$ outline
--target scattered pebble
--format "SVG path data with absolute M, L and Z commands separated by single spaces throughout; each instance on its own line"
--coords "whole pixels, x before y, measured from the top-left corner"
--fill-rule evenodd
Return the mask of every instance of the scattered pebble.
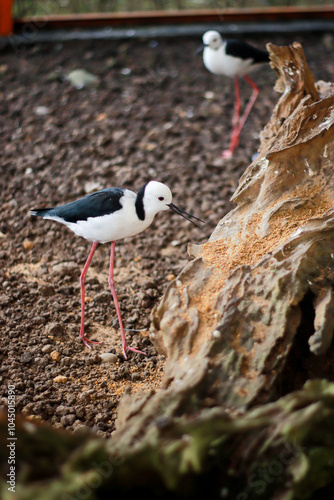
M 34 242 L 30 240 L 26 239 L 23 242 L 23 246 L 26 251 L 32 250 L 34 247 Z
M 101 362 L 101 358 L 99 354 L 96 353 L 91 355 L 86 358 L 86 363 L 89 364 L 97 364 Z
M 74 275 L 79 274 L 80 274 L 80 269 L 77 263 L 72 261 L 69 261 L 65 262 L 61 262 L 53 266 L 53 270 L 55 274 L 59 275 L 61 277 L 74 274 Z
M 73 432 L 78 433 L 84 433 L 89 431 L 90 430 L 88 426 L 82 423 L 78 424 L 74 427 Z
M 55 294 L 55 290 L 53 286 L 48 284 L 47 284 L 39 287 L 38 291 L 40 295 L 41 295 L 44 297 L 49 297 L 54 295 Z
M 69 408 L 63 405 L 59 405 L 56 410 L 55 413 L 56 415 L 60 415 L 62 416 L 66 415 L 71 412 L 70 411 Z
M 131 380 L 133 381 L 137 381 L 141 379 L 141 375 L 137 372 L 133 372 L 131 375 Z
M 60 324 L 58 323 L 52 322 L 48 324 L 45 329 L 45 333 L 48 335 L 54 336 L 58 336 L 62 335 L 64 331 L 64 327 Z
M 103 363 L 116 363 L 118 362 L 118 358 L 117 355 L 110 353 L 103 353 L 99 355 Z
M 117 59 L 114 57 L 110 57 L 105 60 L 105 67 L 109 69 L 113 68 L 117 63 Z
M 60 355 L 58 351 L 55 350 L 51 352 L 50 356 L 53 362 L 54 361 L 59 361 L 60 359 Z
M 50 114 L 50 109 L 48 107 L 44 106 L 37 106 L 34 111 L 37 116 L 44 116 Z
M 32 359 L 32 357 L 31 353 L 27 352 L 23 353 L 20 357 L 20 362 L 25 364 L 27 363 L 31 363 Z
M 98 85 L 99 83 L 99 78 L 91 73 L 90 73 L 85 70 L 79 69 L 71 71 L 66 77 L 69 82 L 70 82 L 72 86 L 79 90 L 85 87 L 93 87 Z
M 80 401 L 82 403 L 87 403 L 91 402 L 91 394 L 86 391 L 81 393 L 80 394 L 78 397 L 78 401 Z
M 42 353 L 50 353 L 52 349 L 52 345 L 50 344 L 48 344 L 46 345 L 41 348 Z
M 10 296 L 5 294 L 1 294 L 0 297 L 0 305 L 4 305 L 3 306 L 9 303 L 10 301 Z
M 76 419 L 76 415 L 72 414 L 66 414 L 68 415 L 64 415 L 61 419 L 61 424 L 65 427 L 70 426 L 74 423 Z
M 204 98 L 208 100 L 210 100 L 214 99 L 215 95 L 215 93 L 211 91 L 206 91 L 204 94 Z
M 56 377 L 53 380 L 54 383 L 66 383 L 68 379 L 66 378 L 68 377 L 60 375 Z

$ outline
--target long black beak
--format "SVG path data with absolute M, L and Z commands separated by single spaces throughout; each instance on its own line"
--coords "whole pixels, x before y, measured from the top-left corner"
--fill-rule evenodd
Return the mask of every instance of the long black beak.
M 203 51 L 206 46 L 207 45 L 203 44 L 195 51 L 195 55 L 197 55 Z
M 172 203 L 171 203 L 167 205 L 171 210 L 180 215 L 192 223 L 196 226 L 200 228 L 202 228 L 203 227 L 192 220 L 193 219 L 195 219 L 203 224 L 205 224 L 205 222 L 198 218 L 188 213 L 182 209 L 178 207 Z

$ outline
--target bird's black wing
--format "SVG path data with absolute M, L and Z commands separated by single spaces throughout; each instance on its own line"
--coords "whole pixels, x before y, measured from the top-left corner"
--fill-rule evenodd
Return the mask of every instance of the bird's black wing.
M 97 217 L 113 213 L 121 209 L 122 207 L 120 200 L 124 193 L 124 189 L 120 188 L 107 188 L 88 195 L 78 200 L 49 209 L 36 209 L 31 211 L 32 215 L 43 216 L 58 217 L 62 219 L 66 222 L 70 222 L 75 223 L 80 220 L 86 220 L 91 217 Z
M 264 63 L 269 61 L 269 53 L 266 51 L 257 48 L 251 45 L 246 42 L 239 40 L 229 39 L 231 40 L 226 40 L 226 54 L 231 56 L 236 57 L 243 59 L 253 59 L 254 63 Z

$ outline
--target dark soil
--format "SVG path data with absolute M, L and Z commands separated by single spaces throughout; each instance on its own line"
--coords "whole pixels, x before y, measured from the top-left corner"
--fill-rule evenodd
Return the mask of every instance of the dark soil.
M 220 160 L 221 151 L 228 146 L 234 97 L 232 80 L 212 76 L 204 69 L 201 58 L 193 53 L 202 41 L 194 38 L 152 41 L 145 40 L 124 42 L 96 41 L 44 44 L 22 48 L 17 53 L 12 47 L 1 53 L 0 66 L 1 171 L 0 278 L 1 405 L 6 406 L 7 384 L 15 384 L 17 410 L 32 419 L 47 421 L 55 426 L 76 430 L 88 425 L 101 436 L 109 436 L 114 428 L 118 403 L 125 389 L 137 390 L 159 387 L 164 368 L 164 359 L 156 351 L 149 338 L 150 313 L 171 280 L 175 278 L 188 261 L 187 243 L 205 243 L 218 221 L 234 206 L 229 200 L 242 174 L 259 147 L 259 133 L 268 120 L 279 96 L 273 89 L 275 74 L 268 66 L 252 76 L 262 91 L 243 131 L 239 147 L 231 160 Z M 80 274 L 91 245 L 60 224 L 30 217 L 30 208 L 55 205 L 76 199 L 94 190 L 109 186 L 123 186 L 137 191 L 150 178 L 167 184 L 172 190 L 176 204 L 206 221 L 205 230 L 200 230 L 171 212 L 159 214 L 150 228 L 140 236 L 117 243 L 115 280 L 125 327 L 139 332 L 127 331 L 128 343 L 145 351 L 146 356 L 130 353 L 126 362 L 121 353 L 121 342 L 115 310 L 107 282 L 109 245 L 100 245 L 87 276 L 86 330 L 90 338 L 104 341 L 88 350 L 78 338 L 80 326 Z M 300 41 L 316 80 L 333 81 L 334 65 L 332 56 L 333 40 L 329 34 L 285 37 L 247 39 L 261 48 L 269 41 L 279 45 Z M 77 67 L 99 76 L 99 86 L 77 90 L 63 77 Z M 98 353 L 115 353 L 114 362 L 103 363 Z M 245 96 L 250 96 L 250 88 L 243 81 L 241 88 Z

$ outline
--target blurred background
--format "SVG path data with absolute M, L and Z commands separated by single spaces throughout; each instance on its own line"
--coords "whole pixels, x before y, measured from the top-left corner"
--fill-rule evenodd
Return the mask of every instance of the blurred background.
M 44 14 L 48 13 L 59 14 L 79 13 L 112 12 L 145 11 L 166 10 L 205 9 L 246 8 L 254 8 L 306 6 L 334 5 L 331 0 L 207 0 L 146 0 L 139 2 L 135 0 L 36 0 L 14 0 L 14 15 L 18 17 Z

